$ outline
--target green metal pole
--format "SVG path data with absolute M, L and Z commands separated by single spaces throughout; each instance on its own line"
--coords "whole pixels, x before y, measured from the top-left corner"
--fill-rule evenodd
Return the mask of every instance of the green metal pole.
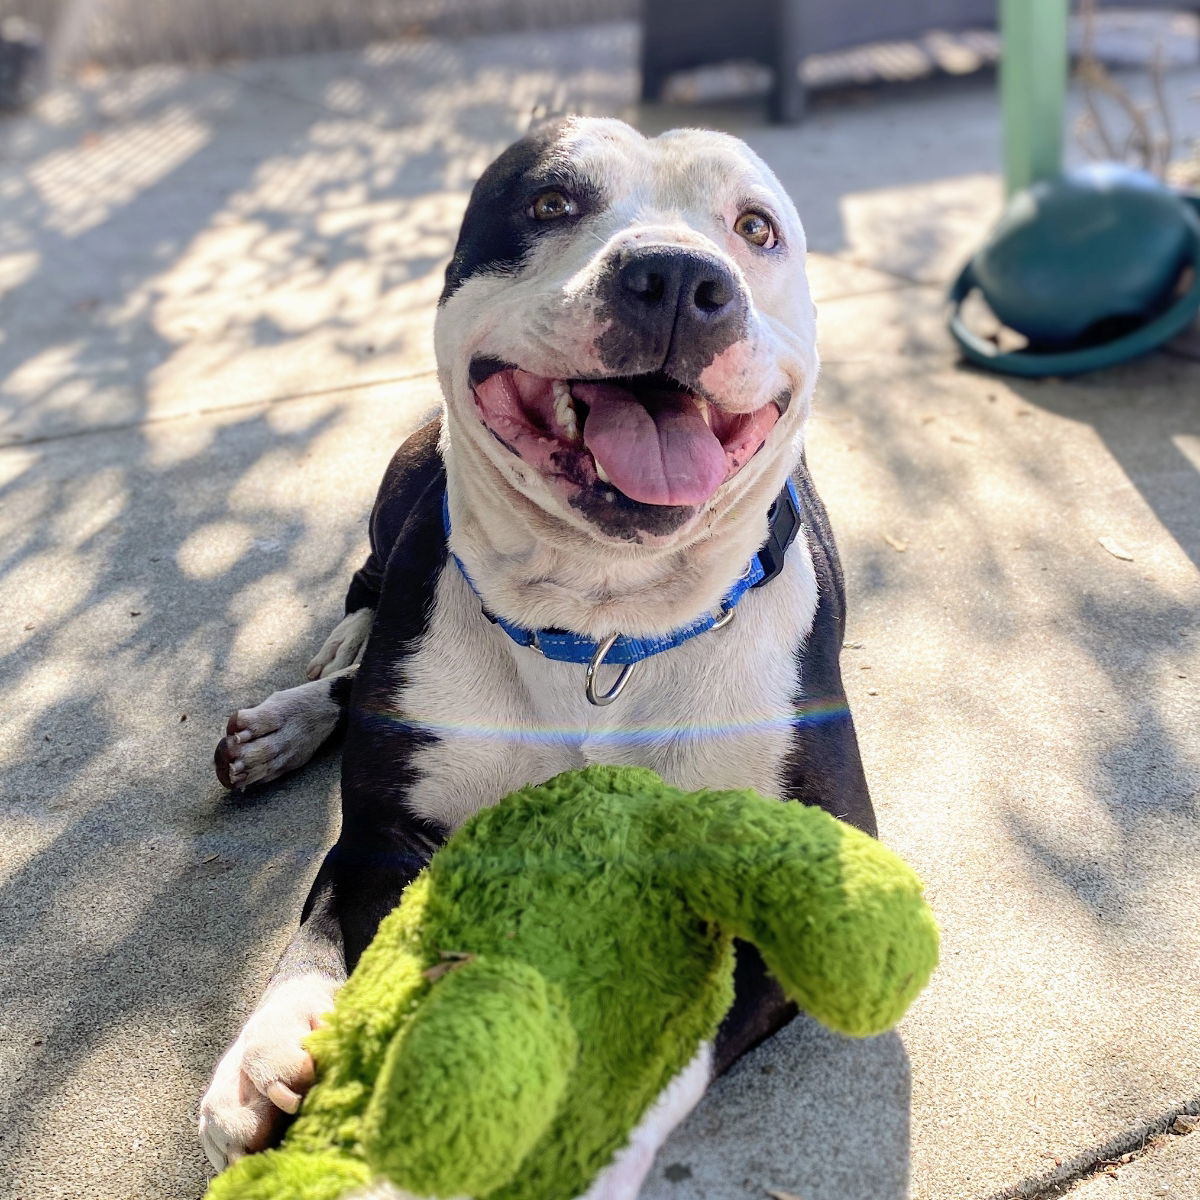
M 1067 33 L 1069 0 L 1000 0 L 1000 23 L 1002 39 L 1000 86 L 1003 125 L 1006 193 L 1010 195 L 1036 181 L 1057 176 L 1061 171 L 1065 99 L 1068 69 Z

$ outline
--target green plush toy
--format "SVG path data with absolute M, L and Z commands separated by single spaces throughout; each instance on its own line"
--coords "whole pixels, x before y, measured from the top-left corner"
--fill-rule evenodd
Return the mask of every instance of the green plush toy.
M 861 1037 L 890 1029 L 924 985 L 937 961 L 938 932 L 915 873 L 878 842 L 815 808 L 765 799 L 753 791 L 682 793 L 645 768 L 593 766 L 520 791 L 469 819 L 407 890 L 341 991 L 327 1025 L 310 1036 L 319 1074 L 281 1148 L 243 1158 L 212 1182 L 207 1200 L 333 1200 L 365 1194 L 486 1200 L 577 1200 L 622 1151 L 644 1114 L 710 1038 L 732 1001 L 733 938 L 753 943 L 789 995 L 816 1018 L 837 1031 Z

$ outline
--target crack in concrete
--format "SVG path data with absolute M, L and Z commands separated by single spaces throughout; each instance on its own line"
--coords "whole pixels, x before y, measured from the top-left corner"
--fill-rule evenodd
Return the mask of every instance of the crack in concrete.
M 984 1200 L 1059 1200 L 1078 1184 L 1104 1173 L 1126 1155 L 1131 1155 L 1122 1166 L 1169 1144 L 1171 1138 L 1191 1135 L 1175 1133 L 1170 1128 L 1178 1117 L 1200 1115 L 1200 1095 L 1146 1122 L 1137 1129 L 1114 1138 L 1089 1153 L 1065 1160 L 1049 1176 L 1035 1177 L 1029 1176 L 1017 1183 L 990 1194 Z
M 191 409 L 144 415 L 133 419 L 68 429 L 27 436 L 0 434 L 0 451 L 20 449 L 43 443 L 92 435 L 124 431 L 168 422 L 201 417 L 254 408 L 264 408 L 341 393 L 357 392 L 436 376 L 436 367 L 431 366 L 399 375 L 305 391 L 211 405 Z M 3 440 L 7 435 L 11 440 Z

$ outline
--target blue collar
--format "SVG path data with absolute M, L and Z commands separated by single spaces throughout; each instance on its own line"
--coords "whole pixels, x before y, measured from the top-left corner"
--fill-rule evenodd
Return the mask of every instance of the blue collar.
M 770 509 L 768 538 L 723 598 L 718 616 L 706 614 L 669 634 L 643 638 L 616 636 L 600 658 L 606 663 L 614 665 L 631 665 L 681 645 L 695 637 L 729 621 L 732 613 L 748 590 L 765 585 L 783 569 L 785 553 L 799 530 L 801 519 L 799 498 L 790 477 Z M 483 606 L 484 616 L 497 625 L 517 644 L 535 649 L 550 660 L 594 665 L 603 642 L 561 629 L 528 630 L 491 613 Z M 483 604 L 481 595 L 462 561 L 450 552 L 467 583 Z M 450 532 L 448 498 L 443 496 L 443 520 L 448 543 Z

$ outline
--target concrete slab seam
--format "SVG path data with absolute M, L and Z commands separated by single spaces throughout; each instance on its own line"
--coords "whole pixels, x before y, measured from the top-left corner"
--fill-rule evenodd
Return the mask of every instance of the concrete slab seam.
M 1079 1183 L 1105 1171 L 1107 1167 L 1130 1153 L 1132 1161 L 1153 1150 L 1159 1138 L 1189 1136 L 1172 1132 L 1171 1127 L 1179 1117 L 1200 1115 L 1200 1096 L 1172 1109 L 1125 1135 L 1110 1140 L 1091 1153 L 1064 1160 L 1051 1175 L 1038 1179 L 1028 1177 L 1017 1184 L 993 1193 L 984 1200 L 1058 1200 Z

